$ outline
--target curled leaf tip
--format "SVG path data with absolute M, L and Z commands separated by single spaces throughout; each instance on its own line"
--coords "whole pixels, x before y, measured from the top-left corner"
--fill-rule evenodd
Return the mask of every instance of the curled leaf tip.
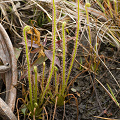
M 91 5 L 88 1 L 85 5 L 86 7 L 90 7 Z
M 38 106 L 38 105 L 35 101 L 34 106 L 36 109 Z
M 64 26 L 66 26 L 66 22 L 65 21 L 61 24 Z
M 24 28 L 24 31 L 29 31 L 30 30 L 30 26 L 26 25 Z
M 45 62 L 43 62 L 43 66 L 45 67 Z
M 55 71 L 58 71 L 58 68 L 55 66 L 54 65 Z
M 114 0 L 115 3 L 118 3 L 116 2 L 118 1 Z
M 37 66 L 34 66 L 34 72 L 38 71 L 37 70 Z

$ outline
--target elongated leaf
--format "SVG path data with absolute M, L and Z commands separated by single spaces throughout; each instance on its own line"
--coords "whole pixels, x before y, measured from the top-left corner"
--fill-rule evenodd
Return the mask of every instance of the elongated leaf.
M 35 44 L 34 40 L 32 46 L 34 48 L 38 48 L 40 47 L 36 44 Z M 32 41 L 28 40 L 28 47 L 31 47 L 31 42 Z M 25 46 L 25 42 L 23 41 L 20 43 L 18 43 Z
M 44 50 L 45 54 L 48 58 L 49 59 L 52 61 L 52 58 L 53 54 L 51 50 L 45 50 L 45 52 Z M 60 61 L 58 57 L 56 55 L 55 57 L 55 64 L 60 68 L 61 68 L 60 63 Z

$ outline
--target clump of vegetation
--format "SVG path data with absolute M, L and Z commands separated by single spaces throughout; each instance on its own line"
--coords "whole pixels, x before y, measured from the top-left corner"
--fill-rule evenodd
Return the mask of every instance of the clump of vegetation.
M 63 37 L 62 41 L 63 45 L 62 44 L 63 51 L 62 49 L 63 53 L 62 60 L 63 58 L 62 71 L 62 82 L 57 81 L 57 68 L 55 65 L 55 60 L 56 38 L 56 11 L 55 4 L 54 0 L 53 1 L 53 20 L 52 24 L 53 28 L 52 32 L 53 44 L 52 57 L 52 61 L 50 70 L 49 75 L 47 79 L 47 82 L 44 88 L 44 76 L 45 64 L 43 67 L 42 86 L 42 90 L 39 95 L 39 99 L 37 98 L 38 96 L 38 92 L 37 92 L 39 88 L 38 89 L 37 82 L 37 69 L 36 65 L 34 68 L 35 74 L 35 84 L 34 82 L 32 86 L 31 79 L 31 75 L 30 64 L 28 52 L 27 38 L 26 34 L 27 32 L 31 34 L 30 26 L 25 26 L 23 30 L 23 32 L 26 48 L 26 54 L 28 70 L 28 74 L 29 88 L 29 97 L 30 103 L 28 100 L 27 106 L 30 112 L 31 116 L 33 116 L 33 118 L 39 118 L 39 120 L 41 116 L 40 112 L 40 108 L 44 109 L 43 108 L 44 105 L 47 101 L 46 96 L 50 95 L 50 99 L 55 102 L 55 100 L 57 100 L 55 104 L 59 106 L 64 105 L 65 97 L 69 95 L 66 94 L 68 94 L 66 90 L 67 88 L 68 82 L 70 75 L 71 71 L 74 61 L 76 55 L 77 47 L 79 32 L 79 21 L 77 24 L 76 41 L 70 66 L 67 76 L 67 80 L 66 77 L 66 63 L 65 65 L 66 57 L 66 47 L 65 29 L 66 22 L 63 22 L 62 25 L 62 37 Z M 53 93 L 50 89 L 50 82 L 53 75 L 53 71 L 56 71 L 54 72 L 55 74 L 54 80 L 55 82 L 55 90 Z M 77 19 L 78 21 L 80 20 L 79 11 L 79 0 L 77 2 L 77 5 L 78 3 L 77 10 L 78 17 Z M 42 48 L 39 40 L 37 36 L 37 39 L 34 38 L 35 43 L 37 44 Z M 37 34 L 38 31 L 34 28 L 36 36 L 40 34 Z M 32 46 L 33 40 L 31 43 L 31 48 Z M 38 56 L 38 58 L 40 57 L 42 56 Z M 78 108 L 78 105 L 77 106 Z
M 29 80 L 24 84 L 28 83 L 29 87 L 25 89 L 23 84 L 21 88 L 23 94 L 24 91 L 26 94 L 22 96 L 24 98 L 18 99 L 23 101 L 23 105 L 21 102 L 21 108 L 17 109 L 18 117 L 19 119 L 19 112 L 24 115 L 21 117 L 33 119 L 49 119 L 49 116 L 52 120 L 55 118 L 59 108 L 63 106 L 62 120 L 66 115 L 66 104 L 71 105 L 73 101 L 77 111 L 76 118 L 80 117 L 79 116 L 79 108 L 82 109 L 80 112 L 85 115 L 80 118 L 86 119 L 84 118 L 89 115 L 89 119 L 94 116 L 104 114 L 103 109 L 110 105 L 105 103 L 107 97 L 107 101 L 113 101 L 119 108 L 119 89 L 120 87 L 116 73 L 118 73 L 113 70 L 119 71 L 119 67 L 115 67 L 120 64 L 118 53 L 119 55 L 120 43 L 120 31 L 119 33 L 120 22 L 119 18 L 120 12 L 120 7 L 119 9 L 120 2 L 117 0 L 109 1 L 111 0 L 86 0 L 85 2 L 77 0 L 66 0 L 60 1 L 52 0 L 52 2 L 48 0 L 47 2 L 43 0 L 37 1 L 32 0 L 27 2 L 27 0 L 23 2 L 12 2 L 10 7 L 7 9 L 2 3 L 1 10 L 4 17 L 0 19 L 6 26 L 9 26 L 8 31 L 13 31 L 15 35 L 10 37 L 15 38 L 22 40 L 21 28 L 23 31 L 24 40 L 19 44 L 25 46 L 26 55 L 21 54 L 20 58 L 18 59 L 19 63 L 24 60 L 22 65 L 26 70 L 22 69 L 18 66 L 22 75 L 20 78 L 20 81 L 24 81 Z M 18 23 L 12 19 L 13 15 L 9 16 L 8 12 L 12 13 L 13 11 L 18 21 Z M 88 113 L 91 106 L 93 107 L 92 113 Z M 107 93 L 104 97 L 101 93 L 105 91 Z M 109 78 L 104 78 L 104 74 L 109 75 Z M 50 104 L 52 107 L 52 113 L 50 113 Z M 93 109 L 99 107 L 100 111 Z M 88 110 L 87 114 L 83 112 Z M 6 25 L 6 21 L 10 24 Z M 105 116 L 110 117 L 108 113 L 107 115 Z M 104 105 L 102 104 L 104 99 Z M 6 9 L 7 12 L 3 11 Z

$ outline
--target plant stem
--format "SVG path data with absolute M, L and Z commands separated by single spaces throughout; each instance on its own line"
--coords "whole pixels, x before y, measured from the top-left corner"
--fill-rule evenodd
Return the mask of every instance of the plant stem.
M 79 23 L 80 25 L 79 21 L 80 21 L 79 8 L 80 4 L 79 6 L 79 0 L 77 0 L 77 6 L 78 4 L 77 9 L 77 27 L 76 40 L 74 49 L 71 62 L 69 69 L 69 70 L 66 82 L 66 87 L 70 76 L 71 71 L 74 61 L 76 54 L 77 50 L 77 46 L 79 34 L 79 27 L 80 27 Z
M 117 2 L 118 1 L 114 0 L 114 5 L 115 13 L 116 17 L 118 13 L 117 12 Z
M 32 97 L 32 92 L 31 79 L 30 65 L 30 64 L 28 50 L 27 39 L 26 32 L 30 30 L 30 26 L 25 26 L 23 30 L 23 34 L 25 42 L 26 58 L 27 60 L 28 72 L 28 76 L 29 86 L 30 96 L 29 94 L 31 106 L 31 110 L 33 110 Z
M 62 40 L 63 48 L 63 66 L 62 75 L 63 73 L 62 78 L 62 95 L 64 95 L 65 87 L 66 86 L 65 79 L 65 55 L 66 57 L 65 51 L 66 53 L 65 46 L 66 46 L 65 39 L 65 32 L 64 28 L 66 24 L 66 22 L 63 22 L 62 25 L 62 29 L 63 41 Z
M 113 18 L 113 15 L 111 9 L 110 1 L 108 0 L 107 1 L 110 12 L 111 17 Z
M 45 67 L 45 62 L 43 62 L 43 67 L 42 80 L 42 93 L 44 90 L 44 79 Z
M 35 78 L 35 87 L 34 91 L 35 89 L 34 95 L 35 103 L 37 103 L 37 87 L 38 89 L 37 80 L 37 66 L 34 66 Z
M 90 3 L 86 3 L 85 6 L 86 14 L 87 20 L 88 30 L 89 40 L 90 44 L 92 44 L 91 40 L 91 36 L 89 23 L 89 16 L 88 12 L 87 7 L 90 7 Z
M 58 92 L 58 88 L 57 79 L 57 73 L 58 69 L 55 65 L 54 69 L 55 79 L 55 96 Z
M 53 35 L 52 33 L 53 45 L 53 55 L 52 62 L 51 69 L 48 80 L 47 79 L 47 83 L 44 91 L 42 96 L 41 103 L 43 103 L 43 100 L 46 92 L 49 86 L 49 84 L 51 80 L 54 68 L 55 54 L 55 47 L 56 33 L 56 13 L 55 2 L 56 1 L 52 0 L 53 6 L 53 25 L 52 23 L 53 29 L 52 27 L 53 30 L 52 31 Z

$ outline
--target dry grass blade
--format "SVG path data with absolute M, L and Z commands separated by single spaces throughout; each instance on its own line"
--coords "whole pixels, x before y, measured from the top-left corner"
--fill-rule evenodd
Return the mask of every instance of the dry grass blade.
M 45 107 L 43 107 L 44 110 L 47 117 L 47 120 L 48 120 L 48 115 L 47 111 Z
M 6 8 L 6 4 L 4 3 L 5 4 L 1 3 L 0 4 L 0 8 L 2 12 L 3 16 L 4 14 L 5 19 L 9 24 L 10 22 L 8 18 L 7 12 L 5 11 L 7 11 Z M 1 16 L 1 18 L 2 18 L 2 17 Z
M 104 86 L 99 80 L 95 78 L 97 81 L 104 89 L 110 97 L 115 103 L 119 108 L 120 106 L 118 106 L 118 104 L 115 100 L 113 96 L 111 94 Z
M 56 111 L 57 102 L 58 96 L 56 98 L 54 111 L 53 115 L 53 119 L 51 120 L 54 120 Z
M 96 116 L 93 117 L 99 118 L 103 120 L 103 119 L 106 120 L 120 120 L 120 119 L 118 119 L 108 118 Z
M 23 25 L 18 12 L 16 7 L 13 1 L 14 0 L 10 0 L 13 8 L 13 10 L 18 18 L 21 25 L 23 28 Z
M 39 4 L 33 0 L 30 0 L 34 3 L 42 10 L 46 13 L 50 20 L 52 20 L 52 18 L 46 10 Z
M 118 48 L 118 51 L 120 49 L 120 41 L 113 35 L 113 33 L 110 31 L 111 26 L 113 22 L 112 19 L 107 20 L 106 22 L 104 22 L 103 24 L 101 24 L 101 26 L 99 27 L 98 25 L 97 28 L 99 30 L 97 31 L 97 35 L 96 35 L 96 44 L 98 40 L 98 37 L 102 42 L 105 42 L 105 40 L 104 39 L 107 39 L 107 41 L 109 41 L 111 43 L 115 44 L 116 47 Z M 107 25 L 110 22 L 110 25 Z M 99 32 L 102 31 L 102 34 Z M 105 36 L 106 34 L 108 37 Z M 110 37 L 108 38 L 108 37 Z M 105 38 L 103 39 L 103 38 Z M 109 39 L 110 38 L 110 39 Z
M 106 21 L 107 20 L 104 14 L 101 12 L 93 8 L 88 8 L 88 12 L 97 17 L 98 18 L 99 18 L 104 21 Z M 73 2 L 64 1 L 64 2 L 67 6 L 71 7 L 71 10 L 75 9 L 76 5 L 76 4 L 77 3 Z M 85 12 L 85 8 L 81 3 L 80 8 L 80 10 L 84 10 Z
M 20 120 L 19 115 L 18 105 L 18 101 L 21 100 L 24 104 L 25 102 L 22 98 L 18 98 L 17 101 L 16 105 L 17 113 L 17 119 Z

